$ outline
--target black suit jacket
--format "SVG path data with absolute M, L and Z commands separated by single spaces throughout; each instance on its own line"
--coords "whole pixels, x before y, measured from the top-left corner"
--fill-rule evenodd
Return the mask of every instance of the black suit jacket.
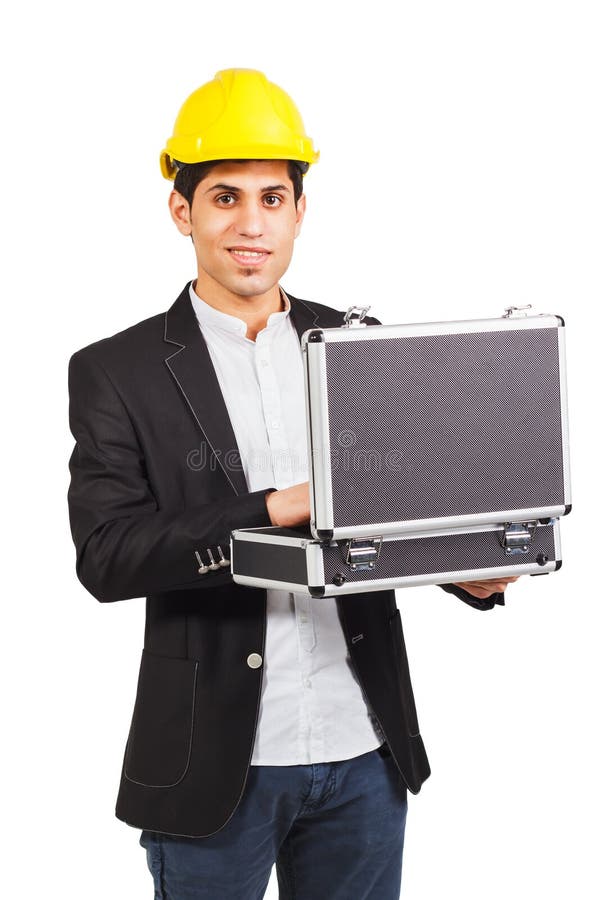
M 211 359 L 188 296 L 189 283 L 168 310 L 74 353 L 69 364 L 70 426 L 76 442 L 70 461 L 69 513 L 79 580 L 95 598 L 104 603 L 146 596 L 146 623 L 136 700 L 124 757 L 115 815 L 134 827 L 202 838 L 221 829 L 233 814 L 244 792 L 258 719 L 263 669 L 248 666 L 249 654 L 265 652 L 266 590 L 235 585 L 228 568 L 200 575 L 195 550 L 206 560 L 208 547 L 217 558 L 219 545 L 227 555 L 231 529 L 270 525 L 264 491 L 248 492 L 235 438 Z M 431 772 L 418 725 L 400 617 L 392 590 L 335 598 L 351 661 L 366 700 L 382 728 L 402 782 L 415 794 Z M 290 296 L 290 316 L 299 337 L 307 328 L 341 326 L 344 313 Z M 452 585 L 443 587 L 481 610 L 503 602 L 502 593 L 482 602 Z

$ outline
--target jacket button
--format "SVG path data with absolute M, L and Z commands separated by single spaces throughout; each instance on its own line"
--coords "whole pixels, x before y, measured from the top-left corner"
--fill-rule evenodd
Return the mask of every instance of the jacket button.
M 262 664 L 262 658 L 260 654 L 256 653 L 251 653 L 247 659 L 247 665 L 251 668 L 255 669 L 259 668 Z

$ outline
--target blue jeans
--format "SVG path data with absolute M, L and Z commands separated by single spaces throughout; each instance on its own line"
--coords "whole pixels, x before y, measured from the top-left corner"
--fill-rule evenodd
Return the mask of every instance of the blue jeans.
M 273 864 L 276 868 L 280 900 L 399 900 L 407 803 L 406 789 L 386 745 L 351 759 L 317 764 L 282 766 L 250 766 L 243 798 L 231 818 L 221 830 L 205 838 L 188 838 L 143 830 L 140 837 L 155 884 L 154 900 L 262 900 L 266 891 Z

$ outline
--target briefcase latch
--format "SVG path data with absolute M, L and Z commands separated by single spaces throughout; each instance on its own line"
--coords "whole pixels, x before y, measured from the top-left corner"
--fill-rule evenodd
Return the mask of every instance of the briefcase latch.
M 382 540 L 381 537 L 366 539 L 350 539 L 345 546 L 345 551 L 344 562 L 354 571 L 365 571 L 374 568 L 375 564 L 379 558 Z
M 506 555 L 512 555 L 528 553 L 537 528 L 537 522 L 526 522 L 524 523 L 506 523 L 502 534 L 500 538 L 500 541 L 505 550 Z
M 362 321 L 370 308 L 370 305 L 366 306 L 350 306 L 344 316 L 344 325 L 341 327 L 366 327 L 366 323 Z

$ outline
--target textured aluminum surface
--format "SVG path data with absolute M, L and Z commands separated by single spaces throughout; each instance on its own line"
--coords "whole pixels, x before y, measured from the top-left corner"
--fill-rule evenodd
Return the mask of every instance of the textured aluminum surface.
M 402 579 L 420 575 L 436 577 L 445 571 L 456 572 L 490 571 L 495 572 L 503 568 L 511 570 L 516 566 L 526 565 L 536 571 L 545 569 L 536 562 L 537 553 L 545 553 L 550 560 L 554 560 L 553 528 L 549 527 L 538 527 L 536 534 L 532 540 L 530 552 L 522 555 L 507 556 L 500 542 L 501 531 L 494 529 L 482 529 L 477 531 L 419 536 L 388 540 L 382 546 L 380 557 L 373 570 L 350 572 L 347 566 L 341 564 L 339 548 L 323 548 L 325 584 L 329 584 L 336 573 L 341 572 L 354 582 L 366 582 L 376 577 L 380 579 Z M 476 578 L 486 577 L 478 574 Z
M 432 333 L 421 333 L 427 326 L 370 326 L 362 330 L 324 329 L 324 343 L 307 344 L 310 391 L 309 433 L 312 446 L 312 530 L 331 529 L 336 537 L 415 531 L 454 523 L 462 525 L 560 515 L 570 500 L 564 364 L 564 335 L 556 317 L 538 316 L 528 319 L 484 320 L 478 323 L 431 323 Z M 451 331 L 460 326 L 486 326 L 482 331 Z
M 255 545 L 257 555 L 261 548 L 271 554 L 278 554 L 278 547 L 286 546 L 302 548 L 306 554 L 308 576 L 306 585 L 237 572 L 232 568 L 233 581 L 250 586 L 308 592 L 308 586 L 325 586 L 325 596 L 330 596 L 406 587 L 518 575 L 547 573 L 555 570 L 557 560 L 561 560 L 559 521 L 555 520 L 547 525 L 539 525 L 527 555 L 506 556 L 500 542 L 502 528 L 486 526 L 448 531 L 439 530 L 426 535 L 384 538 L 380 558 L 373 570 L 351 571 L 342 561 L 343 547 L 334 543 L 327 545 L 305 536 L 295 536 L 293 529 L 264 528 L 235 530 L 232 534 L 232 543 L 240 540 Z M 333 585 L 332 580 L 338 572 L 348 579 L 342 586 Z M 545 553 L 549 560 L 541 566 L 537 561 L 538 553 Z M 235 552 L 232 546 L 231 558 L 235 561 Z

